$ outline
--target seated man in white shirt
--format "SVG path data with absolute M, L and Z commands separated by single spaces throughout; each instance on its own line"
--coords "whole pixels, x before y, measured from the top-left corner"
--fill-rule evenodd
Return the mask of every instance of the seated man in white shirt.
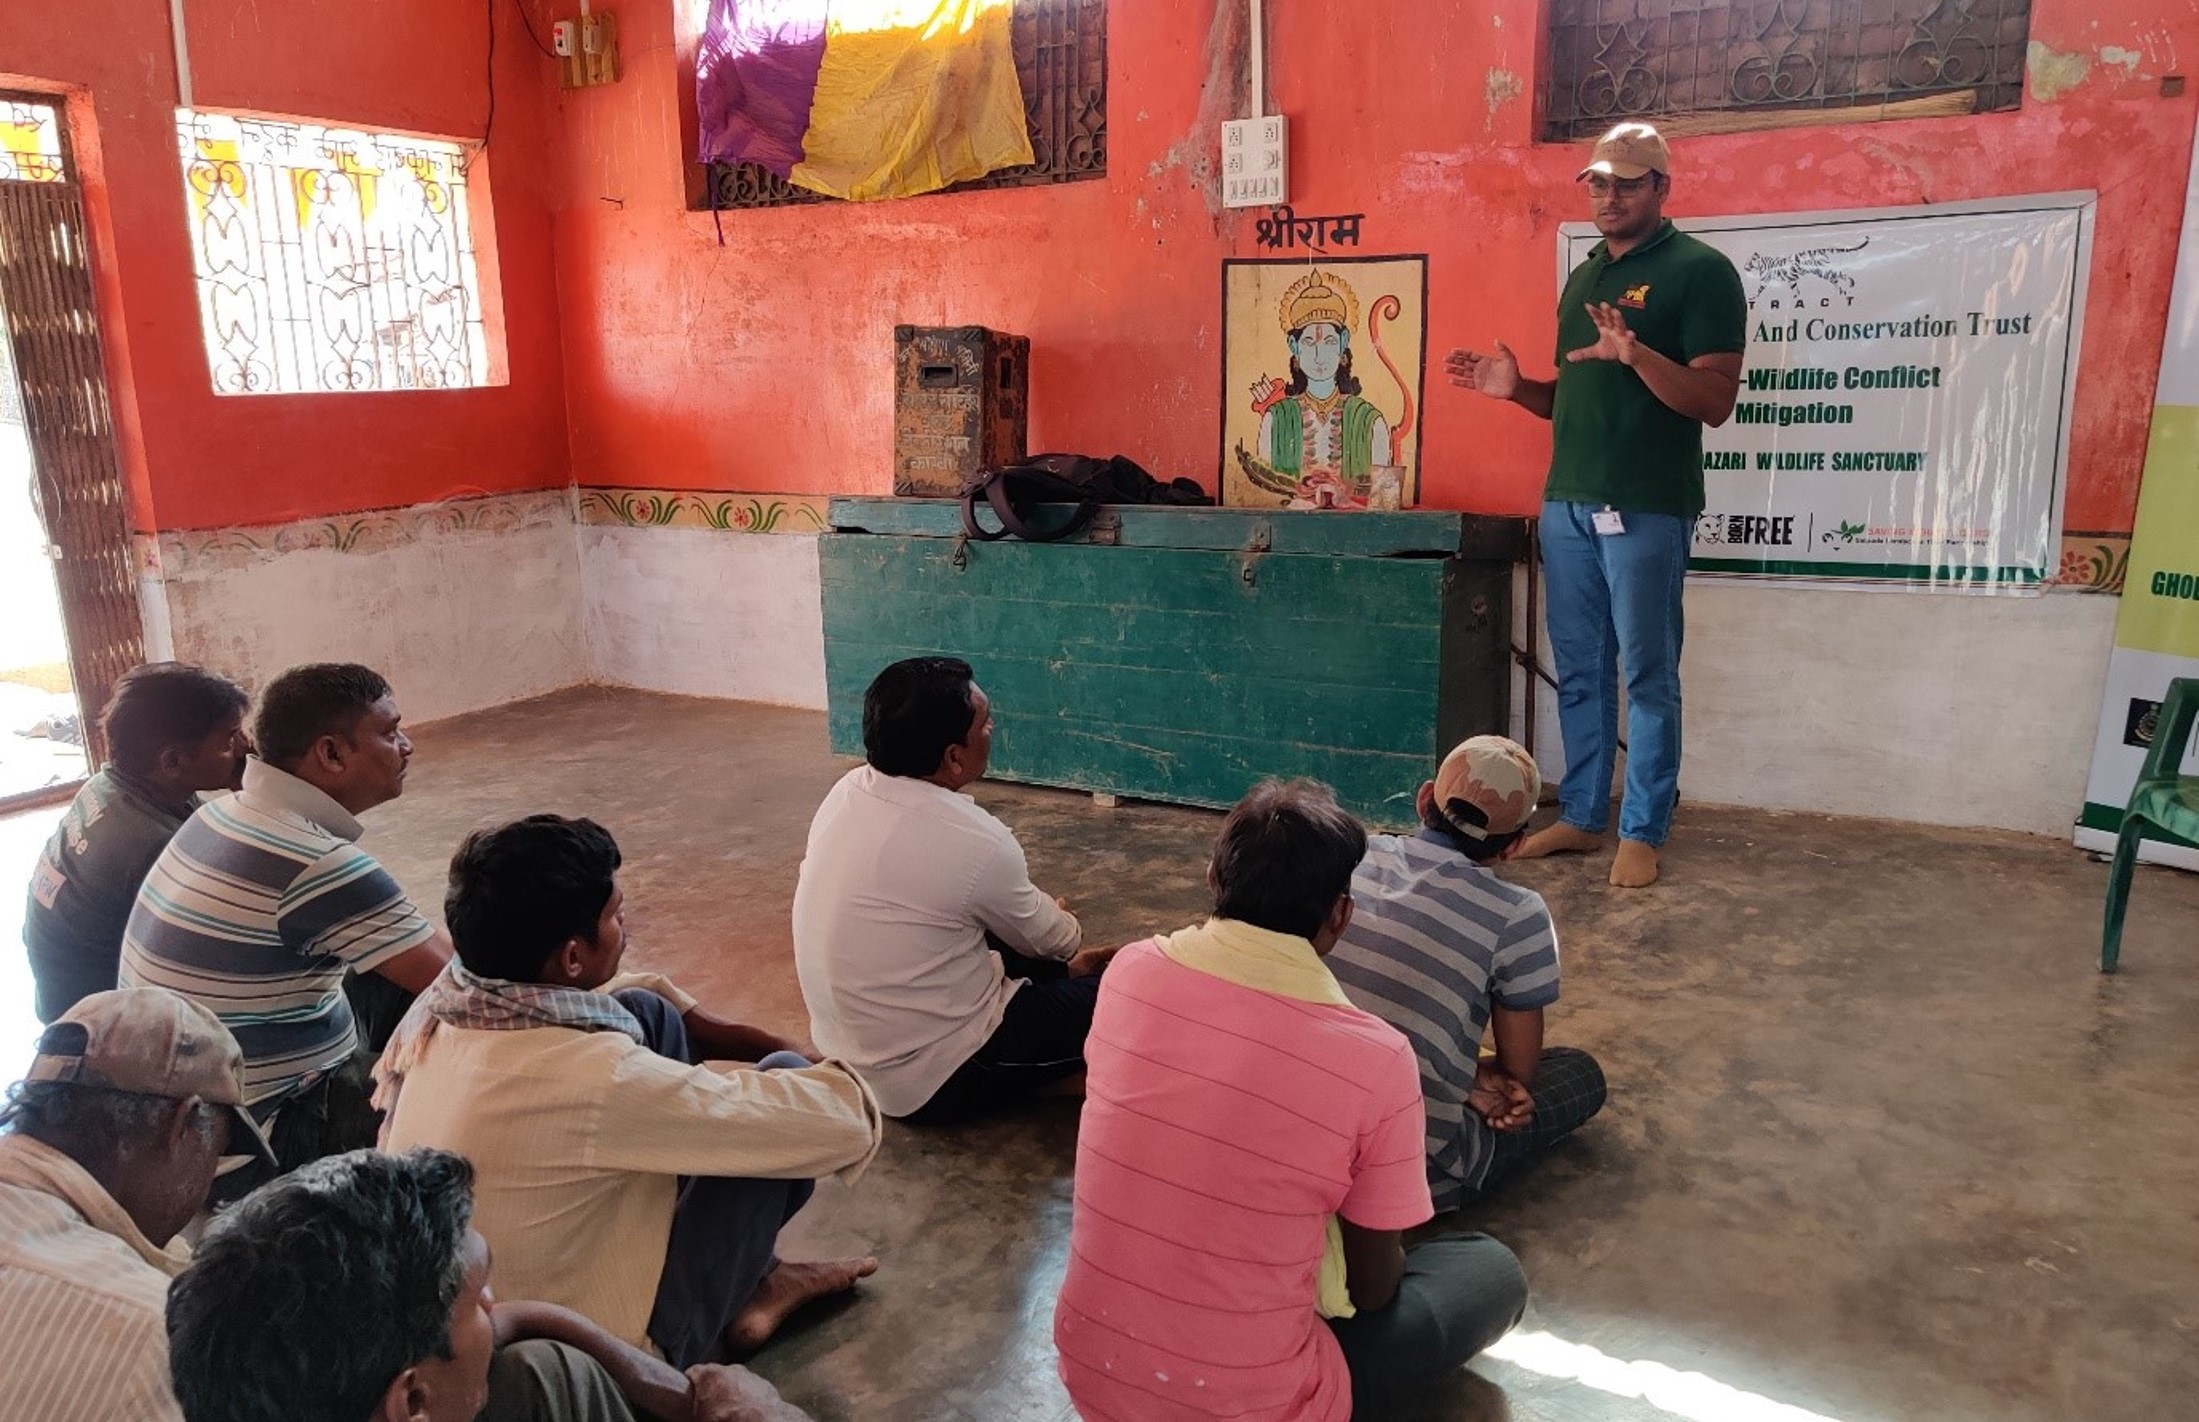
M 852 1179 L 876 1152 L 883 1122 L 864 1084 L 841 1063 L 811 1064 L 782 1037 L 714 1017 L 664 979 L 618 978 L 625 941 L 617 843 L 595 822 L 542 815 L 469 836 L 453 858 L 444 912 L 458 958 L 420 996 L 377 1065 L 386 1149 L 431 1147 L 468 1156 L 476 1172 L 476 1219 L 507 1293 L 569 1308 L 683 1369 L 760 1346 L 794 1310 L 875 1271 L 876 1259 L 784 1264 L 774 1254 L 777 1236 L 828 1171 Z
M 797 972 L 818 1046 L 861 1072 L 886 1114 L 925 1124 L 955 1123 L 1039 1092 L 1075 1093 L 1083 1082 L 1083 1046 L 1098 995 L 1098 974 L 1114 950 L 1084 950 L 1077 918 L 1032 884 L 1023 850 L 1009 829 L 962 792 L 987 769 L 993 726 L 990 704 L 966 662 L 942 656 L 896 662 L 879 674 L 866 693 L 863 724 L 867 764 L 846 774 L 814 817 L 794 899 L 793 932 Z

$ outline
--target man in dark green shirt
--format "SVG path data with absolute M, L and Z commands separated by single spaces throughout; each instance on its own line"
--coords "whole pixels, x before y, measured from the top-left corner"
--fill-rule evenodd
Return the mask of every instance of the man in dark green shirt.
M 1553 423 L 1553 450 L 1541 525 L 1550 637 L 1560 686 L 1559 706 L 1566 761 L 1559 821 L 1525 840 L 1517 857 L 1592 850 L 1604 842 L 1617 749 L 1616 663 L 1623 662 L 1628 708 L 1628 755 L 1612 884 L 1638 888 L 1654 882 L 1676 799 L 1681 743 L 1682 591 L 1695 520 L 1704 511 L 1701 429 L 1725 423 L 1735 404 L 1746 336 L 1747 304 L 1738 274 L 1723 254 L 1675 228 L 1662 214 L 1670 189 L 1668 148 L 1647 124 L 1625 123 L 1605 134 L 1579 176 L 1604 239 L 1567 281 L 1559 306 L 1556 377 L 1548 382 L 1525 378 L 1510 347 L 1452 351 L 1446 366 L 1455 384 L 1516 403 Z
M 193 810 L 200 792 L 235 789 L 251 746 L 241 726 L 249 698 L 234 682 L 194 666 L 159 662 L 134 668 L 120 678 L 101 719 L 110 758 L 78 793 L 34 869 L 23 928 L 35 984 L 35 1009 L 41 1022 L 50 1023 L 85 996 L 115 988 L 124 928 L 146 873 Z

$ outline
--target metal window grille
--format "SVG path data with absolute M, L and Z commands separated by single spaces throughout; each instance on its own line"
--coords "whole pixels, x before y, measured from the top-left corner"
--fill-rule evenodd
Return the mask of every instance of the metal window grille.
M 1979 113 L 2020 107 L 2031 0 L 1551 0 L 1543 136 L 1551 141 L 1593 136 L 1617 121 L 1687 114 L 1850 109 L 1969 92 Z
M 950 192 L 1042 185 L 1102 178 L 1106 175 L 1107 97 L 1106 0 L 1014 0 L 1012 19 L 1013 43 L 1035 160 L 1033 164 L 1003 170 L 945 189 Z M 837 201 L 795 186 L 755 164 L 706 164 L 703 207 L 729 210 Z
M 216 393 L 228 395 L 409 390 L 486 385 L 487 353 L 466 186 L 468 151 L 454 142 L 181 110 L 177 121 L 205 342 Z
M 62 182 L 68 177 L 62 142 L 58 110 L 50 105 L 24 100 L 0 100 L 0 181 Z

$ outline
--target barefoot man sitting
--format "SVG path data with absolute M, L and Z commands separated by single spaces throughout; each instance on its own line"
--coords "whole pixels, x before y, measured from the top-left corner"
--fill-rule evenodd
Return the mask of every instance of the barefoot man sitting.
M 874 1272 L 876 1259 L 790 1264 L 775 1257 L 776 1235 L 811 1196 L 814 1177 L 832 1171 L 852 1180 L 878 1149 L 883 1119 L 866 1085 L 838 1062 L 813 1064 L 786 1039 L 712 1015 L 663 978 L 617 977 L 625 942 L 618 847 L 597 823 L 542 815 L 469 836 L 453 858 L 445 912 L 458 960 L 422 994 L 377 1066 L 387 1150 L 429 1146 L 468 1156 L 477 1171 L 475 1226 L 493 1249 L 502 1292 L 567 1307 L 683 1369 L 760 1347 L 794 1310 Z

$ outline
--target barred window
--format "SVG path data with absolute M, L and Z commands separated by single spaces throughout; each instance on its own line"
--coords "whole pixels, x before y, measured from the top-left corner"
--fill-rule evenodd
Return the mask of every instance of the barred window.
M 457 142 L 179 109 L 177 123 L 204 336 L 216 394 L 384 391 L 468 387 L 492 383 L 467 186 L 468 150 Z
M 1624 119 L 1648 119 L 1673 128 L 1744 128 L 1861 117 L 1840 111 L 1872 107 L 1915 116 L 2008 110 L 2021 105 L 2031 0 L 1550 0 L 1543 136 L 1547 141 L 1589 137 Z M 1698 120 L 1690 126 L 1671 122 L 1682 115 Z
M 948 192 L 1044 185 L 1103 178 L 1106 173 L 1107 83 L 1107 0 L 1012 0 L 1013 45 L 1035 162 L 1005 169 L 944 189 Z M 791 184 L 752 163 L 707 163 L 699 208 L 742 209 L 837 201 Z

